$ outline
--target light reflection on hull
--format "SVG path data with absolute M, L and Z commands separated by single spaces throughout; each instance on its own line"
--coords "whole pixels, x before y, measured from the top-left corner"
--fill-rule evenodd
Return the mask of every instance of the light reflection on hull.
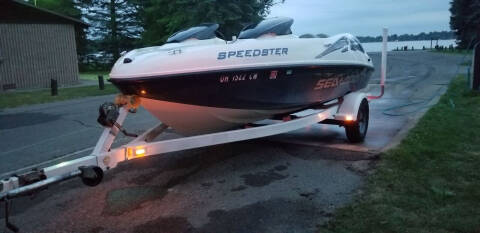
M 232 129 L 249 123 L 269 118 L 277 114 L 295 110 L 297 109 L 264 110 L 232 109 L 191 105 L 143 98 L 142 97 L 141 102 L 143 107 L 162 122 L 172 127 L 175 131 L 184 135 L 195 135 L 215 132 Z

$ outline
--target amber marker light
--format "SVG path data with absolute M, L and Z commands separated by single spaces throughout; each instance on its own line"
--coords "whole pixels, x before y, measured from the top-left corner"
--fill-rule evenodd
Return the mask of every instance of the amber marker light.
M 139 148 L 135 150 L 135 155 L 138 157 L 145 156 L 146 152 L 145 148 Z
M 146 149 L 142 147 L 137 147 L 135 148 L 127 148 L 127 158 L 130 159 L 136 158 L 143 157 L 146 155 Z
M 143 96 L 144 95 L 147 93 L 145 90 L 141 90 L 140 92 Z
M 348 121 L 352 121 L 353 119 L 352 115 L 346 115 L 345 120 Z

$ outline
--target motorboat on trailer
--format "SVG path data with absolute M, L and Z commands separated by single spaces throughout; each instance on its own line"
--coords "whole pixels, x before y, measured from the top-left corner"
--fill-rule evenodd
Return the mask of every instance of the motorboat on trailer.
M 323 104 L 364 88 L 367 84 L 373 71 L 373 65 L 371 59 L 363 49 L 358 39 L 349 34 L 342 34 L 326 38 L 300 38 L 292 34 L 291 27 L 294 19 L 283 17 L 275 17 L 248 26 L 241 31 L 236 39 L 230 41 L 224 40 L 218 30 L 219 24 L 203 24 L 173 34 L 164 45 L 133 50 L 123 55 L 114 65 L 110 74 L 110 80 L 124 95 L 139 97 L 141 105 L 162 122 L 184 135 L 196 135 L 226 130 L 275 116 L 305 109 L 318 107 Z
M 5 212 L 5 227 L 14 232 L 20 231 L 9 219 L 10 204 L 12 199 L 38 192 L 51 185 L 79 176 L 86 186 L 95 186 L 101 183 L 105 171 L 111 170 L 123 161 L 161 154 L 258 138 L 294 131 L 318 123 L 344 126 L 348 140 L 352 142 L 362 142 L 367 131 L 369 115 L 368 100 L 377 99 L 383 96 L 385 84 L 388 29 L 383 29 L 383 43 L 381 68 L 380 95 L 373 96 L 357 91 L 366 85 L 373 69 L 371 61 L 356 38 L 347 33 L 324 39 L 300 39 L 291 35 L 290 27 L 294 20 L 286 18 L 273 18 L 248 27 L 241 32 L 237 40 L 225 41 L 216 37 L 217 24 L 205 24 L 176 33 L 162 46 L 134 50 L 124 55 L 115 65 L 111 73 L 111 81 L 124 93 L 116 97 L 116 103 L 105 103 L 100 106 L 98 121 L 104 128 L 91 154 L 43 168 L 37 168 L 22 174 L 16 174 L 0 180 L 0 202 L 4 202 Z M 136 108 L 139 102 L 162 122 L 138 135 L 128 133 L 122 126 L 130 110 Z M 191 136 L 155 141 L 169 126 Z M 282 121 L 236 129 L 240 125 L 268 118 L 275 115 L 288 116 Z M 135 138 L 128 143 L 116 148 L 111 147 L 120 131 Z M 301 115 L 297 111 L 313 107 L 315 111 Z

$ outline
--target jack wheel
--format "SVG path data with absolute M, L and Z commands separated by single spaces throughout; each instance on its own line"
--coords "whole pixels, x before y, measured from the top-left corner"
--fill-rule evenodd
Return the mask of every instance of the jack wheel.
M 366 135 L 368 129 L 369 115 L 369 105 L 367 100 L 363 99 L 359 107 L 359 110 L 357 116 L 357 120 L 354 122 L 345 124 L 345 129 L 346 135 L 348 139 L 351 143 L 354 143 L 363 142 Z
M 103 178 L 103 171 L 100 167 L 94 166 L 84 166 L 79 168 L 81 171 L 81 178 L 83 183 L 88 186 L 94 186 L 99 185 Z

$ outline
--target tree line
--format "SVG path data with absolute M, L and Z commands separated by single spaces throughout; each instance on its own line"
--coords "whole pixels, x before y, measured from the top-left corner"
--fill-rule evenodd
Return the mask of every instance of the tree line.
M 431 32 L 427 33 L 423 32 L 418 34 L 404 34 L 400 35 L 394 34 L 388 36 L 388 40 L 391 41 L 408 41 L 429 40 L 437 40 L 455 39 L 455 35 L 454 32 L 450 31 L 444 31 L 438 32 L 434 31 L 436 32 Z M 357 37 L 362 43 L 369 42 L 381 42 L 382 40 L 382 36 L 378 36 L 374 37 L 370 36 L 359 36 Z
M 197 25 L 203 22 L 214 22 L 220 25 L 219 31 L 227 38 L 234 36 L 244 27 L 253 22 L 258 22 L 267 16 L 272 6 L 279 3 L 283 3 L 284 0 L 207 0 L 203 1 L 197 0 L 141 0 L 25 0 L 38 7 L 48 9 L 81 20 L 91 25 L 77 34 L 77 50 L 80 62 L 92 59 L 98 59 L 102 62 L 96 62 L 97 66 L 109 67 L 115 60 L 119 58 L 122 51 L 126 51 L 139 47 L 159 45 L 163 44 L 169 36 L 180 30 Z M 92 67 L 85 67 L 80 64 L 80 69 L 92 69 Z
M 389 36 L 388 39 L 390 41 L 408 41 L 425 40 L 429 40 L 433 39 L 436 40 L 455 39 L 455 35 L 453 31 L 443 31 L 439 32 L 431 32 L 427 33 L 423 32 L 415 35 L 413 34 L 404 34 L 400 35 L 394 34 Z M 373 37 L 371 36 L 360 36 L 356 37 L 363 43 L 372 42 L 381 42 L 383 37 L 379 36 Z M 314 35 L 309 33 L 300 36 L 300 38 L 325 38 L 329 35 L 321 33 Z

